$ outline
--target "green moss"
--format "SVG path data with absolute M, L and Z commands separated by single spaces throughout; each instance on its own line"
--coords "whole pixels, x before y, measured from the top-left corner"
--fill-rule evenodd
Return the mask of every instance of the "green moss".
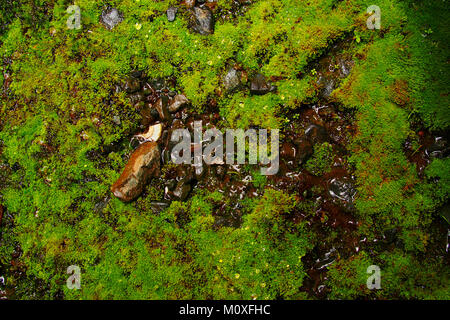
M 277 191 L 268 190 L 263 198 L 255 203 L 252 213 L 247 216 L 241 228 L 222 228 L 216 231 L 211 230 L 215 219 L 211 216 L 210 199 L 220 197 L 219 193 L 206 196 L 194 196 L 188 203 L 172 202 L 170 208 L 158 216 L 131 215 L 118 224 L 126 226 L 120 234 L 110 233 L 102 261 L 94 267 L 90 266 L 85 270 L 83 290 L 77 291 L 66 291 L 69 297 L 98 298 L 149 298 L 158 299 L 215 298 L 270 299 L 281 296 L 285 298 L 296 297 L 305 274 L 302 268 L 301 258 L 310 246 L 310 235 L 302 225 L 294 225 L 283 219 L 283 214 L 288 214 L 293 204 L 292 198 Z M 186 215 L 190 216 L 189 223 L 182 225 L 176 222 L 181 218 L 186 219 Z M 146 241 L 136 240 L 137 235 L 146 238 Z M 117 249 L 121 253 L 118 261 Z M 276 278 L 272 270 L 276 270 Z
M 331 144 L 326 142 L 319 145 L 314 145 L 314 152 L 312 158 L 308 160 L 306 164 L 305 163 L 305 168 L 310 172 L 315 175 L 322 175 L 330 171 L 332 166 L 334 157 L 333 154 L 333 149 Z
M 348 259 L 341 259 L 332 265 L 328 273 L 329 279 L 328 283 L 331 288 L 331 299 L 354 299 L 369 295 L 370 291 L 367 287 L 367 278 L 371 275 L 367 273 L 367 268 L 373 264 L 370 258 L 366 252 L 362 251 Z

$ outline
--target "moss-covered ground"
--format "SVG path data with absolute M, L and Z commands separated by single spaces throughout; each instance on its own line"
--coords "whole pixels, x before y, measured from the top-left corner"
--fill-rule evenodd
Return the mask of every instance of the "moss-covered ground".
M 443 0 L 304 0 L 218 1 L 211 4 L 215 19 L 214 34 L 202 35 L 191 31 L 189 10 L 180 1 L 124 0 L 99 1 L 29 0 L 0 3 L 0 209 L 0 275 L 6 280 L 0 284 L 0 296 L 12 299 L 350 299 L 450 299 L 449 257 L 446 251 L 448 223 L 444 217 L 450 189 L 449 156 L 428 157 L 425 165 L 415 157 L 425 157 L 425 137 L 448 136 L 449 115 L 449 30 L 447 25 L 448 3 Z M 187 95 L 190 114 L 210 115 L 212 106 L 221 118 L 217 125 L 223 128 L 279 128 L 283 132 L 299 123 L 305 109 L 325 101 L 350 118 L 344 161 L 357 190 L 350 216 L 358 223 L 350 229 L 325 223 L 333 211 L 317 217 L 317 202 L 306 193 L 321 194 L 321 185 L 299 191 L 294 187 L 275 187 L 271 179 L 254 173 L 252 182 L 259 195 L 238 200 L 240 220 L 237 224 L 217 223 L 216 212 L 225 206 L 231 215 L 237 208 L 227 196 L 216 190 L 196 187 L 185 201 L 172 201 L 169 207 L 155 214 L 151 202 L 162 200 L 164 189 L 160 180 L 153 182 L 136 202 L 122 203 L 109 192 L 132 151 L 129 139 L 140 130 L 141 117 L 126 92 L 115 88 L 135 70 L 141 70 L 149 79 L 170 79 L 171 90 Z M 333 59 L 337 53 L 353 63 L 349 75 L 339 80 L 331 94 L 324 99 L 319 77 L 322 58 Z M 336 148 L 325 142 L 314 145 L 313 155 L 297 170 L 307 170 L 313 180 L 331 172 Z M 252 95 L 246 87 L 256 73 L 263 73 L 277 89 L 264 95 Z M 111 31 L 98 21 L 107 3 L 123 13 L 124 20 Z M 223 79 L 232 65 L 245 73 L 242 87 L 230 92 L 224 88 Z M 78 265 L 82 273 L 80 291 L 66 288 L 67 266 Z M 381 8 L 381 29 L 369 30 L 366 25 L 368 6 L 375 4 Z M 68 29 L 66 8 L 74 3 L 80 7 L 82 29 Z M 381 290 L 369 290 L 366 285 L 368 266 L 377 265 L 381 270 Z M 316 275 L 313 262 L 323 248 L 333 249 L 333 261 Z M 172 6 L 179 7 L 175 21 L 169 23 L 165 11 Z M 358 243 L 341 243 L 348 235 Z M 114 116 L 120 116 L 120 126 L 115 123 Z

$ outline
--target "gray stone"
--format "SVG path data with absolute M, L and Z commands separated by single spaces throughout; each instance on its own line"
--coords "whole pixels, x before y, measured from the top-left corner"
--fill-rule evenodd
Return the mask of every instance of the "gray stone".
M 150 203 L 150 208 L 154 214 L 158 214 L 162 212 L 164 210 L 170 206 L 170 204 L 169 202 L 165 202 L 162 201 L 158 202 L 154 202 Z
M 430 158 L 444 158 L 448 156 L 450 152 L 450 147 L 449 149 L 447 141 L 445 138 L 441 137 L 435 137 L 435 142 L 426 149 L 425 152 Z
M 107 29 L 111 30 L 118 24 L 122 21 L 123 21 L 123 15 L 121 12 L 114 8 L 108 7 L 107 9 L 102 12 L 100 20 L 102 24 L 104 24 Z
M 94 211 L 97 213 L 101 213 L 103 210 L 107 205 L 110 199 L 110 197 L 108 196 L 98 202 L 94 205 Z
M 325 97 L 329 97 L 333 91 L 335 86 L 335 84 L 334 80 L 330 79 L 325 79 L 325 81 L 323 91 L 323 96 Z
M 214 30 L 214 20 L 213 15 L 210 9 L 206 7 L 204 8 L 195 7 L 193 8 L 194 12 L 194 23 L 193 27 L 194 31 L 195 31 L 203 35 L 205 35 L 212 34 Z
M 166 11 L 167 17 L 169 22 L 173 22 L 175 20 L 177 11 L 178 9 L 175 7 L 171 7 Z
M 225 76 L 224 79 L 224 85 L 225 89 L 230 90 L 232 90 L 239 86 L 240 82 L 240 72 L 233 68 L 231 68 Z

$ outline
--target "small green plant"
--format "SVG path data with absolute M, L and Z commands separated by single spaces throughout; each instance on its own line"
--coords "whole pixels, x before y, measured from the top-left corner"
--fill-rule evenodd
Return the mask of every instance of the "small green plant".
M 254 170 L 252 176 L 253 174 L 253 178 L 252 182 L 255 187 L 261 190 L 263 190 L 267 182 L 267 178 L 266 176 L 261 174 L 260 170 Z
M 312 158 L 308 160 L 306 164 L 305 163 L 305 168 L 311 173 L 315 175 L 322 175 L 330 171 L 333 161 L 334 156 L 333 155 L 333 149 L 332 145 L 327 142 L 319 145 L 314 146 L 314 152 Z

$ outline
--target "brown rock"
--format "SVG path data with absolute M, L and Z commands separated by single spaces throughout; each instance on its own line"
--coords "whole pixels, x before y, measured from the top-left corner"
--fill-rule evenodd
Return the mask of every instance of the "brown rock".
M 130 77 L 122 84 L 122 89 L 126 91 L 128 93 L 133 93 L 137 92 L 140 88 L 140 82 L 138 79 Z
M 213 33 L 214 31 L 214 18 L 212 13 L 210 9 L 207 7 L 202 8 L 198 7 L 194 7 L 193 9 L 194 13 L 194 22 L 193 27 L 194 31 L 195 31 L 203 35 L 208 35 Z
M 265 76 L 259 73 L 252 79 L 250 86 L 250 90 L 252 94 L 261 95 L 263 95 L 275 89 L 267 80 Z
M 156 142 L 151 141 L 143 143 L 134 151 L 118 180 L 112 185 L 111 190 L 116 197 L 123 201 L 127 202 L 135 199 L 141 194 L 145 186 L 153 175 L 159 174 L 160 166 L 160 153 L 159 148 Z
M 168 105 L 167 107 L 168 102 L 168 98 L 164 96 L 159 99 L 158 100 L 154 105 L 155 108 L 158 112 L 160 119 L 164 121 L 170 120 L 170 115 L 168 111 Z
M 308 140 L 313 144 L 320 144 L 325 142 L 329 140 L 328 134 L 325 128 L 322 126 L 315 124 L 310 124 L 305 130 L 305 135 Z
M 177 183 L 179 184 L 177 186 L 173 193 L 176 198 L 182 201 L 184 201 L 187 197 L 189 193 L 191 190 L 191 186 L 188 184 Z
M 187 8 L 190 8 L 194 7 L 194 6 L 196 2 L 195 0 L 185 0 L 185 4 Z
M 297 153 L 297 157 L 299 160 L 299 164 L 301 165 L 305 164 L 308 159 L 312 156 L 313 152 L 313 147 L 311 143 L 305 139 L 301 138 L 293 142 L 296 144 L 297 148 L 296 147 Z
M 169 111 L 170 113 L 174 113 L 178 111 L 180 108 L 181 107 L 189 102 L 189 100 L 184 95 L 180 94 L 174 97 L 169 106 Z

